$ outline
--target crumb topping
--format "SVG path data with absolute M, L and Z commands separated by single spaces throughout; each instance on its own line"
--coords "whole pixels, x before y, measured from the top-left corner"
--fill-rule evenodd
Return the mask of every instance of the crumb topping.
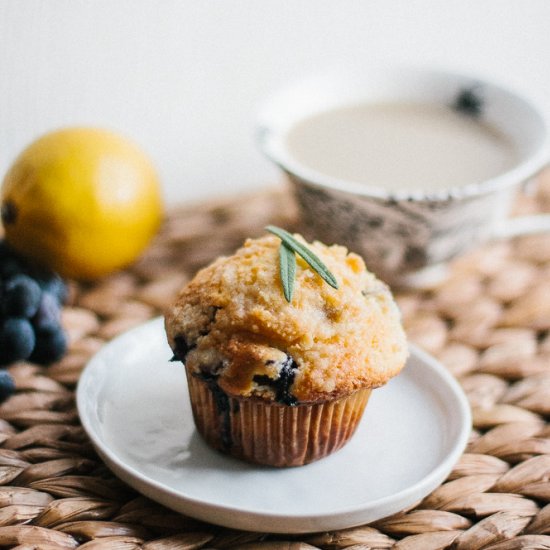
M 259 397 L 291 404 L 298 402 L 314 402 L 348 394 L 358 389 L 383 385 L 403 368 L 408 352 L 399 312 L 388 287 L 367 271 L 362 259 L 341 246 L 326 246 L 318 242 L 307 244 L 300 235 L 294 235 L 320 257 L 337 279 L 339 288 L 335 290 L 327 284 L 298 257 L 294 295 L 291 304 L 285 300 L 279 274 L 278 251 L 280 240 L 272 235 L 248 241 L 233 256 L 220 258 L 199 272 L 191 282 L 183 288 L 175 304 L 166 314 L 166 329 L 169 342 L 176 356 L 184 362 L 189 370 L 199 376 L 215 376 L 221 389 L 233 396 Z

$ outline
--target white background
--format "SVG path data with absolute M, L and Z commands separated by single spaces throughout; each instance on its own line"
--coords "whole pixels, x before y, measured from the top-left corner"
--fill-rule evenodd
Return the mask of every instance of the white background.
M 160 172 L 168 204 L 194 201 L 276 183 L 280 177 L 256 149 L 253 140 L 254 115 L 260 101 L 269 92 L 292 79 L 342 61 L 389 62 L 395 61 L 471 70 L 530 89 L 550 104 L 550 1 L 544 0 L 79 0 L 0 0 L 0 171 L 2 175 L 17 152 L 40 133 L 60 126 L 80 124 L 104 126 L 123 132 L 141 144 L 153 158 Z

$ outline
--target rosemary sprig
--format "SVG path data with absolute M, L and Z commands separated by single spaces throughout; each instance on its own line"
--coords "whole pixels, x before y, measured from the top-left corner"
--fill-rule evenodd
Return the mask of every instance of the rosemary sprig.
M 294 288 L 296 265 L 296 253 L 301 256 L 312 269 L 326 282 L 333 288 L 338 289 L 338 284 L 336 279 L 324 263 L 320 260 L 318 256 L 297 240 L 289 233 L 285 230 L 269 224 L 265 229 L 280 238 L 282 242 L 279 251 L 279 255 L 280 275 L 286 300 L 291 303 Z
M 279 255 L 280 275 L 286 300 L 291 303 L 293 294 L 296 269 L 296 257 L 294 251 L 283 242 L 282 241 L 279 250 Z

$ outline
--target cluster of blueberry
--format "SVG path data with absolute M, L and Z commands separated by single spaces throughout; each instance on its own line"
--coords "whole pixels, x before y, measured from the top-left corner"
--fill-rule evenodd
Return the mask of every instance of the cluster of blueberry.
M 58 275 L 38 270 L 30 266 L 15 253 L 4 241 L 0 241 L 0 365 L 6 365 L 19 360 L 29 360 L 43 365 L 60 359 L 66 351 L 67 341 L 60 321 L 61 307 L 67 296 L 67 287 Z M 7 391 L 9 385 L 6 371 L 0 371 L 0 385 Z

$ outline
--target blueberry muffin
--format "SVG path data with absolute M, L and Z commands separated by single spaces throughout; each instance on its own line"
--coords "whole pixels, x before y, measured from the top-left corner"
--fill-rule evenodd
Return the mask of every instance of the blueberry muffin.
M 199 272 L 181 291 L 175 303 L 166 314 L 165 327 L 174 358 L 185 365 L 194 419 L 197 428 L 208 444 L 221 451 L 251 462 L 281 467 L 302 465 L 323 457 L 342 447 L 354 433 L 372 390 L 384 384 L 404 367 L 408 351 L 399 313 L 388 287 L 368 272 L 362 259 L 340 246 L 326 246 L 319 242 L 308 244 L 297 234 L 292 238 L 323 262 L 338 284 L 331 286 L 297 254 L 293 275 L 294 291 L 290 302 L 283 291 L 281 264 L 282 244 L 278 236 L 271 235 L 249 240 L 233 256 L 220 258 Z

